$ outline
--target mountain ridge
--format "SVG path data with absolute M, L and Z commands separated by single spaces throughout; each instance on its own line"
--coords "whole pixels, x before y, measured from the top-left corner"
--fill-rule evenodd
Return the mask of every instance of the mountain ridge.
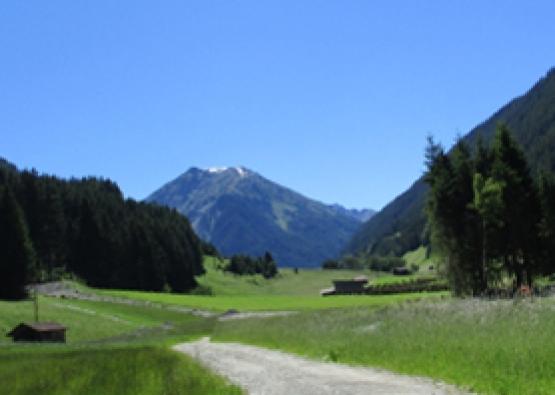
M 462 139 L 473 147 L 480 136 L 488 144 L 493 137 L 497 124 L 501 122 L 506 123 L 517 141 L 522 147 L 533 171 L 546 170 L 555 173 L 555 68 L 552 68 L 525 93 L 511 100 L 492 115 L 469 131 Z M 394 254 L 400 255 L 419 246 L 426 238 L 426 220 L 424 209 L 427 186 L 421 176 L 406 190 L 394 199 L 368 221 L 364 223 L 348 244 L 345 253 L 366 253 L 384 255 Z
M 145 200 L 172 207 L 187 216 L 199 236 L 212 243 L 225 255 L 240 253 L 252 255 L 260 255 L 269 250 L 281 266 L 315 267 L 320 265 L 323 260 L 338 256 L 361 223 L 360 217 L 372 215 L 372 210 L 347 209 L 338 205 L 328 205 L 307 197 L 289 188 L 278 184 L 243 166 L 233 167 L 211 167 L 207 169 L 192 167 L 148 196 Z

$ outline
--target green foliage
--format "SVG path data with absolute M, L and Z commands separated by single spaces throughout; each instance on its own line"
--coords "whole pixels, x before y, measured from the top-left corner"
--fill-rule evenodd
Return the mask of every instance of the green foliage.
M 476 245 L 476 228 L 477 218 L 474 212 L 468 208 L 473 198 L 473 182 L 472 165 L 468 149 L 462 141 L 458 142 L 451 157 L 444 152 L 442 147 L 429 138 L 426 154 L 426 163 L 428 170 L 426 181 L 430 186 L 428 201 L 428 220 L 431 226 L 432 240 L 433 244 L 443 256 L 446 263 L 446 272 L 449 280 L 456 294 L 462 294 L 469 291 L 480 290 L 481 283 L 479 278 L 482 271 L 475 265 L 481 265 L 479 245 Z
M 370 270 L 379 271 L 389 272 L 396 268 L 403 267 L 407 264 L 404 259 L 400 257 L 390 256 L 369 256 L 366 262 L 367 266 Z
M 228 384 L 221 378 L 203 368 L 191 358 L 170 350 L 154 347 L 138 347 L 136 348 L 110 348 L 45 352 L 39 349 L 24 353 L 0 353 L 0 380 L 3 392 L 13 395 L 37 394 L 52 395 L 90 394 L 117 395 L 150 395 L 165 394 L 169 395 L 242 394 L 239 388 Z
M 555 179 L 553 175 L 545 173 L 540 174 L 539 189 L 539 197 L 541 206 L 542 216 L 539 226 L 539 231 L 540 237 L 543 241 L 543 248 L 539 257 L 541 266 L 541 272 L 546 273 L 555 273 L 555 266 L 553 257 L 555 257 Z
M 523 153 L 504 125 L 500 125 L 490 152 L 481 145 L 473 159 L 465 144 L 459 141 L 449 156 L 430 139 L 426 157 L 428 169 L 426 180 L 430 187 L 428 202 L 428 216 L 434 245 L 442 255 L 446 264 L 446 272 L 456 294 L 471 293 L 475 295 L 482 293 L 505 273 L 513 275 L 517 287 L 524 283 L 531 284 L 535 276 L 552 273 L 546 271 L 546 265 L 541 263 L 541 257 L 545 258 L 544 250 L 550 250 L 549 241 L 540 233 L 540 220 L 542 216 L 549 216 L 549 209 L 540 203 L 539 191 L 530 174 L 529 168 Z
M 35 252 L 29 237 L 27 227 L 21 209 L 17 203 L 13 194 L 9 188 L 0 188 L 0 299 L 21 299 L 26 296 L 26 292 L 25 288 L 26 284 L 32 280 L 35 269 Z
M 261 274 L 264 278 L 269 279 L 275 277 L 278 273 L 277 265 L 272 256 L 269 252 L 266 252 L 263 257 L 254 258 L 244 255 L 236 255 L 232 256 L 224 270 L 240 275 L 248 275 Z
M 203 240 L 200 241 L 201 245 L 201 250 L 203 255 L 206 256 L 210 256 L 214 257 L 221 258 L 221 256 L 219 252 L 215 246 L 213 244 Z
M 449 288 L 446 282 L 433 277 L 414 277 L 404 281 L 392 283 L 380 283 L 368 286 L 365 293 L 369 295 L 386 295 L 406 293 L 429 292 L 448 291 Z
M 9 233 L 12 238 L 26 239 L 27 229 L 31 243 L 10 241 L 13 245 L 27 245 L 26 249 L 35 248 L 37 260 L 36 268 L 30 271 L 29 276 L 41 280 L 55 280 L 65 273 L 72 273 L 94 286 L 152 290 L 170 289 L 175 292 L 183 292 L 195 286 L 194 276 L 203 273 L 201 242 L 194 233 L 188 221 L 174 210 L 123 198 L 121 191 L 112 181 L 91 178 L 64 180 L 30 171 L 19 172 L 15 166 L 0 166 L 0 189 L 12 190 L 17 204 L 4 205 L 4 210 L 10 211 L 1 217 L 12 222 L 12 229 L 16 217 L 24 218 L 22 231 Z M 23 261 L 19 258 L 19 265 L 23 271 Z M 6 246 L 0 252 L 6 254 Z
M 322 264 L 322 268 L 327 270 L 334 269 L 344 269 L 357 270 L 366 269 L 374 271 L 391 272 L 394 268 L 403 267 L 407 264 L 403 258 L 394 256 L 377 256 L 373 255 L 367 256 L 361 255 L 357 256 L 347 255 L 338 260 L 327 260 Z

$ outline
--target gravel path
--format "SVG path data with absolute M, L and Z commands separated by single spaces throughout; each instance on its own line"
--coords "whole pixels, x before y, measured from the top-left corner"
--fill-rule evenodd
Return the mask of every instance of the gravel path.
M 36 285 L 36 288 L 40 294 L 52 297 L 69 299 L 73 299 L 103 302 L 159 308 L 187 314 L 190 314 L 206 318 L 215 317 L 221 321 L 250 318 L 263 318 L 296 314 L 296 311 L 265 311 L 241 312 L 234 309 L 221 313 L 212 311 L 167 304 L 163 304 L 154 302 L 137 300 L 129 298 L 102 295 L 93 293 L 84 293 L 74 288 L 69 284 L 60 281 L 45 283 Z M 35 288 L 34 284 L 31 288 Z
M 205 338 L 197 342 L 181 344 L 173 347 L 178 351 L 187 353 L 232 382 L 244 388 L 250 395 L 322 395 L 331 394 L 344 395 L 373 394 L 442 395 L 446 394 L 455 395 L 468 394 L 451 386 L 423 378 L 405 376 L 369 368 L 364 368 L 332 363 L 313 361 L 285 353 L 252 346 L 230 343 L 214 343 Z

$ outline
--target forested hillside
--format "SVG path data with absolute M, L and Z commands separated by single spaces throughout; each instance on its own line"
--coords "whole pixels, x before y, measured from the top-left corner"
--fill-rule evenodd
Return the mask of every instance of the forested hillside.
M 506 286 L 508 282 L 513 284 L 513 292 L 525 284 L 532 286 L 538 276 L 552 275 L 555 270 L 552 259 L 555 249 L 555 201 L 554 197 L 555 183 L 553 175 L 542 173 L 536 178 L 531 175 L 530 168 L 519 145 L 513 139 L 510 132 L 504 125 L 500 125 L 490 149 L 479 143 L 473 155 L 465 142 L 459 141 L 448 156 L 440 145 L 430 138 L 426 154 L 427 173 L 425 179 L 430 188 L 427 200 L 426 210 L 434 249 L 442 257 L 445 264 L 444 271 L 455 293 L 462 294 L 482 295 L 498 287 Z
M 486 145 L 491 142 L 498 124 L 503 122 L 510 129 L 518 143 L 522 148 L 533 173 L 543 170 L 555 172 L 555 69 L 552 69 L 524 95 L 513 100 L 465 136 L 463 140 L 473 147 L 480 136 Z M 350 242 L 347 251 L 351 253 L 360 252 L 384 255 L 392 253 L 398 255 L 417 247 L 428 239 L 424 209 L 424 203 L 428 188 L 421 177 L 406 191 L 386 206 L 360 228 Z
M 117 185 L 109 180 L 94 178 L 63 180 L 53 176 L 39 174 L 35 171 L 20 171 L 6 160 L 0 160 L 0 298 L 19 298 L 24 296 L 23 286 L 30 282 L 56 279 L 69 274 L 78 276 L 92 286 L 152 290 L 186 291 L 195 285 L 194 276 L 203 273 L 201 242 L 194 233 L 187 219 L 172 209 L 124 198 Z

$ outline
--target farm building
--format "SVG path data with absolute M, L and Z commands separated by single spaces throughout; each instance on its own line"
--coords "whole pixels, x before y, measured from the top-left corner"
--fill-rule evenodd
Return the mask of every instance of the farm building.
M 6 335 L 12 338 L 14 342 L 66 342 L 65 333 L 67 328 L 57 323 L 49 322 L 45 322 L 41 323 L 22 323 L 17 326 L 10 332 Z
M 354 278 L 349 280 L 333 280 L 334 287 L 322 290 L 320 293 L 323 296 L 338 294 L 359 294 L 365 292 L 365 286 L 368 282 L 367 277 L 363 276 L 358 276 Z

